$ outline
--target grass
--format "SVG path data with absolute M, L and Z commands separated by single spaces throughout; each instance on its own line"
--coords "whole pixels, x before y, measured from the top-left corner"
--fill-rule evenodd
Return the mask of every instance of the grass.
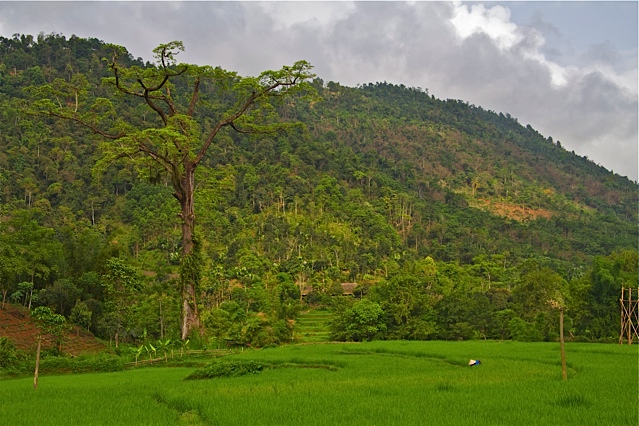
M 177 424 L 230 425 L 426 425 L 637 425 L 637 347 L 613 345 L 572 343 L 567 345 L 569 380 L 562 382 L 558 343 L 540 343 L 471 341 L 467 342 L 377 342 L 358 344 L 322 344 L 289 346 L 250 351 L 223 357 L 224 362 L 255 362 L 287 368 L 265 368 L 257 374 L 201 380 L 184 380 L 195 368 L 148 368 L 112 373 L 40 377 L 40 388 L 35 392 L 28 378 L 0 382 L 0 418 L 4 424 L 172 425 Z M 481 366 L 470 368 L 467 364 L 470 358 L 482 360 Z

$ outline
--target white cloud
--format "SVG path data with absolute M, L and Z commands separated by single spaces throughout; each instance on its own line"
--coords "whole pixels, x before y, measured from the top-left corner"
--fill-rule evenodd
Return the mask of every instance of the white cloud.
M 536 61 L 547 69 L 554 85 L 559 86 L 566 84 L 568 71 L 559 65 L 547 59 L 540 49 L 546 41 L 541 34 L 533 29 L 523 30 L 510 20 L 511 14 L 507 7 L 497 5 L 487 8 L 482 4 L 468 6 L 458 1 L 454 1 L 454 16 L 450 21 L 462 41 L 475 34 L 480 33 L 488 35 L 498 48 L 504 51 L 518 49 L 524 59 Z
M 326 2 L 304 2 L 286 1 L 282 2 L 272 1 L 258 3 L 264 12 L 272 18 L 275 24 L 274 30 L 285 30 L 297 25 L 310 25 L 320 27 L 332 26 L 335 22 L 345 18 L 356 8 L 353 2 L 348 1 Z
M 455 1 L 450 21 L 458 39 L 458 53 L 449 54 L 447 64 L 452 69 L 468 67 L 472 72 L 449 71 L 449 81 L 443 80 L 439 90 L 446 90 L 453 97 L 468 100 L 489 109 L 509 113 L 525 124 L 529 123 L 544 134 L 561 141 L 565 147 L 634 180 L 638 180 L 638 79 L 636 50 L 619 52 L 609 41 L 595 45 L 580 54 L 569 51 L 567 55 L 546 46 L 546 41 L 540 30 L 533 26 L 519 26 L 512 22 L 509 9 L 499 5 L 488 7 L 478 4 L 471 7 Z M 553 54 L 554 61 L 548 58 L 547 53 Z M 560 35 L 560 29 L 551 28 Z
M 494 6 L 487 9 L 481 4 L 473 5 L 469 7 L 456 0 L 454 3 L 454 16 L 450 21 L 453 25 L 459 37 L 465 39 L 476 33 L 480 32 L 486 34 L 497 43 L 501 49 L 509 49 L 521 41 L 523 37 L 519 32 L 517 27 L 514 23 L 510 22 L 510 10 L 500 5 Z

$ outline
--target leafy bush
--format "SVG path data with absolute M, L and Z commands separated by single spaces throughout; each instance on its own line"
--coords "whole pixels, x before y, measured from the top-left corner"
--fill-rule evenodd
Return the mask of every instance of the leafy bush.
M 249 360 L 242 360 L 220 361 L 216 362 L 196 371 L 185 378 L 185 380 L 202 379 L 209 379 L 223 377 L 236 377 L 251 374 L 258 374 L 267 369 L 292 368 L 303 368 L 324 369 L 334 371 L 341 367 L 344 367 L 344 363 L 333 360 L 324 360 L 295 359 L 287 361 L 281 360 L 268 363 Z
M 508 324 L 509 331 L 511 336 L 513 340 L 533 342 L 534 341 L 541 341 L 543 336 L 541 332 L 537 329 L 536 324 L 528 322 L 518 317 L 515 317 L 510 320 Z
M 197 370 L 186 378 L 187 380 L 200 379 L 208 379 L 222 377 L 236 377 L 251 374 L 258 374 L 266 368 L 271 368 L 269 364 L 252 361 L 244 361 L 235 360 L 231 361 L 222 361 L 211 364 L 205 368 Z
M 383 337 L 386 330 L 386 326 L 384 322 L 384 313 L 380 305 L 367 299 L 363 299 L 354 304 L 352 308 L 346 308 L 337 312 L 331 324 L 331 339 L 341 341 L 368 341 Z
M 11 342 L 6 338 L 0 336 L 0 378 L 7 377 L 17 377 L 24 374 L 31 369 L 31 365 L 26 362 L 27 354 L 16 349 L 12 342 Z
M 111 372 L 124 370 L 125 359 L 108 353 L 102 353 L 95 355 L 83 355 L 74 358 L 62 356 L 46 357 L 41 360 L 40 370 L 47 373 L 77 373 L 100 372 Z
M 8 368 L 12 366 L 17 363 L 18 359 L 18 355 L 14 346 L 7 338 L 0 337 L 0 368 Z

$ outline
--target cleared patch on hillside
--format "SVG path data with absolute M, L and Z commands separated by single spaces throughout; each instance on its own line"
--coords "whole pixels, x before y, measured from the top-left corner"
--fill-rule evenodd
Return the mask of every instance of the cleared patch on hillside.
M 17 349 L 25 351 L 31 351 L 35 350 L 38 330 L 30 314 L 29 310 L 23 307 L 7 304 L 4 309 L 0 309 L 0 337 L 6 337 Z M 74 325 L 69 324 L 69 329 L 63 343 L 62 349 L 63 353 L 76 356 L 82 354 L 93 353 L 97 353 L 105 349 L 105 345 L 97 340 L 92 334 Z M 46 337 L 44 340 L 45 347 L 50 347 L 53 343 L 51 337 Z
M 507 218 L 521 222 L 535 220 L 541 218 L 550 219 L 556 214 L 549 210 L 540 208 L 531 208 L 517 204 L 500 201 L 499 202 L 486 199 L 478 199 L 476 200 L 468 200 L 469 206 L 485 211 L 489 212 L 495 215 Z

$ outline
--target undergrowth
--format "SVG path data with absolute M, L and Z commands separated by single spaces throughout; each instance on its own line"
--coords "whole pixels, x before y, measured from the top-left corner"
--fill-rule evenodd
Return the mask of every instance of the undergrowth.
M 337 363 L 321 363 L 301 360 L 287 361 L 261 362 L 250 360 L 221 360 L 210 364 L 206 367 L 197 370 L 185 378 L 185 380 L 210 379 L 225 377 L 235 377 L 253 374 L 258 374 L 267 369 L 290 368 L 316 368 L 330 370 L 338 370 Z

